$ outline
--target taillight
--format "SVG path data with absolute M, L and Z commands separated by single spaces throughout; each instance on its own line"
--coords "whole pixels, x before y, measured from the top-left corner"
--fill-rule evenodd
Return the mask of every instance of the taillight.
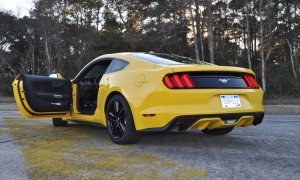
M 190 88 L 194 88 L 196 87 L 193 81 L 189 75 L 185 73 L 180 73 L 182 74 L 172 74 L 166 75 L 163 79 L 164 84 L 169 88 L 172 89 L 179 89 Z
M 242 74 L 242 76 L 248 88 L 257 89 L 259 88 L 259 85 L 255 79 L 254 76 L 253 76 L 249 74 Z

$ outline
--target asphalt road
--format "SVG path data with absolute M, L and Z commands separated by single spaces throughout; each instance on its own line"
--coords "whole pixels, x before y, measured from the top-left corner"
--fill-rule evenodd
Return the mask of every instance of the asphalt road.
M 141 142 L 135 145 L 121 146 L 113 144 L 109 139 L 104 128 L 85 125 L 72 124 L 65 128 L 53 128 L 50 120 L 38 120 L 26 121 L 21 118 L 16 111 L 0 112 L 0 179 L 59 179 L 63 178 L 74 179 L 105 179 L 109 178 L 124 179 L 205 179 L 289 179 L 300 180 L 300 115 L 266 115 L 262 124 L 255 127 L 240 128 L 236 129 L 228 135 L 220 137 L 207 136 L 197 131 L 181 133 L 151 134 L 145 134 Z

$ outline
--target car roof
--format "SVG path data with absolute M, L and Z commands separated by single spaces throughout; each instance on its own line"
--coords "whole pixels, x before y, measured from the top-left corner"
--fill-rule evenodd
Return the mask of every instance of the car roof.
M 96 59 L 101 58 L 99 59 L 106 58 L 118 58 L 130 61 L 137 61 L 158 65 L 169 65 L 188 64 L 194 64 L 196 63 L 194 59 L 174 54 L 163 53 L 145 52 L 123 52 L 119 53 L 107 54 L 99 57 Z M 197 63 L 200 64 L 209 64 L 202 61 L 201 61 Z

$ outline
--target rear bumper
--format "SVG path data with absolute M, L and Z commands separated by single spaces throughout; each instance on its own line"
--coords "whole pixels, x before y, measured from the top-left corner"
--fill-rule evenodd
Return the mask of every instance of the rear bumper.
M 171 124 L 176 119 L 182 117 L 195 116 L 195 123 L 199 121 L 214 122 L 219 125 L 212 126 L 212 125 L 206 127 L 211 128 L 219 128 L 228 126 L 227 124 L 223 125 L 222 122 L 222 117 L 233 115 L 239 115 L 244 114 L 240 118 L 249 120 L 240 120 L 239 124 L 235 125 L 236 127 L 240 126 L 253 125 L 259 124 L 252 115 L 258 113 L 262 114 L 264 110 L 262 103 L 263 93 L 262 89 L 199 89 L 177 90 L 169 90 L 164 87 L 160 87 L 144 98 L 127 99 L 131 108 L 134 119 L 136 130 L 157 129 L 163 130 Z M 220 95 L 239 95 L 241 107 L 237 108 L 223 108 L 220 99 Z M 192 128 L 197 128 L 203 124 L 199 122 L 198 126 L 192 124 Z M 150 114 L 153 116 L 144 116 Z M 248 123 L 240 123 L 243 121 Z M 245 117 L 250 116 L 252 117 Z
M 166 126 L 159 128 L 149 128 L 141 130 L 139 131 L 142 132 L 165 131 L 172 131 L 170 130 L 179 131 L 184 131 L 188 130 L 192 128 L 196 128 L 200 130 L 207 129 L 223 128 L 235 126 L 233 127 L 243 127 L 252 125 L 256 126 L 262 122 L 264 116 L 264 112 L 253 112 L 251 113 L 228 114 L 201 115 L 183 116 L 179 116 L 170 121 Z M 231 121 L 235 121 L 234 123 Z

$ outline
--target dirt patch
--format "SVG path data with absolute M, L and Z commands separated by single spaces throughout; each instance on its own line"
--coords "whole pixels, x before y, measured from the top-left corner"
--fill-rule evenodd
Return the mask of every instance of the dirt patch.
M 18 109 L 16 103 L 0 103 L 0 111 L 17 111 Z
M 0 96 L 0 103 L 15 103 L 15 101 L 14 97 Z
M 300 115 L 300 105 L 264 105 L 265 110 L 265 114 L 268 115 Z
M 263 104 L 266 105 L 300 105 L 300 98 L 298 97 L 290 98 L 292 97 L 283 97 L 279 98 L 274 98 L 264 99 Z
M 208 174 L 201 170 L 184 167 L 183 165 L 174 163 L 140 149 L 138 145 L 122 146 L 112 143 L 106 134 L 106 130 L 98 127 L 90 127 L 76 124 L 72 124 L 68 127 L 58 128 L 54 128 L 49 120 L 38 119 L 36 120 L 25 120 L 22 118 L 3 118 L 5 122 L 5 128 L 0 130 L 0 133 L 10 133 L 16 140 L 21 147 L 26 163 L 27 173 L 28 179 L 122 179 L 198 179 Z

